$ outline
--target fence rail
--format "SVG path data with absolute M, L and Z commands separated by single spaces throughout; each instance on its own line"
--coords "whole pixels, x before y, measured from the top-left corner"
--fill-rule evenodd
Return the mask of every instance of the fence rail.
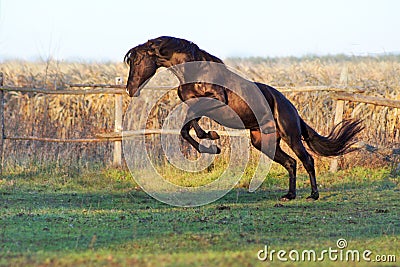
M 38 137 L 32 136 L 5 136 L 4 139 L 12 140 L 27 141 L 36 141 L 51 142 L 72 143 L 87 143 L 108 142 L 112 142 L 121 141 L 123 137 L 100 136 L 96 138 L 78 138 L 74 139 L 58 138 L 56 138 Z
M 122 161 L 122 150 L 121 146 L 122 136 L 148 134 L 155 134 L 166 133 L 160 130 L 151 130 L 122 133 L 122 109 L 123 103 L 122 98 L 125 93 L 125 86 L 121 84 L 122 78 L 116 77 L 116 84 L 69 84 L 67 88 L 91 88 L 89 89 L 69 89 L 51 90 L 43 88 L 32 88 L 22 87 L 4 86 L 4 75 L 0 72 L 0 162 L 1 160 L 0 175 L 3 168 L 4 146 L 4 140 L 27 140 L 49 142 L 78 143 L 84 142 L 88 143 L 103 142 L 114 142 L 113 164 L 117 165 L 121 165 Z M 88 138 L 67 139 L 63 138 L 49 138 L 33 136 L 6 136 L 4 126 L 4 92 L 9 92 L 14 91 L 28 93 L 62 95 L 77 95 L 100 94 L 110 94 L 115 96 L 115 118 L 114 133 L 100 134 L 94 137 Z M 341 122 L 343 115 L 345 101 L 357 102 L 394 108 L 400 108 L 400 100 L 391 100 L 380 97 L 375 97 L 362 95 L 365 91 L 360 88 L 343 86 L 306 86 L 304 87 L 275 87 L 282 92 L 289 92 L 298 93 L 324 91 L 331 93 L 331 98 L 336 100 L 335 117 L 335 123 Z M 172 130 L 167 134 L 179 134 L 180 130 Z M 158 87 L 152 89 L 164 90 L 172 88 L 170 87 Z M 334 160 L 330 171 L 336 171 Z M 396 153 L 399 149 L 393 149 Z
M 400 108 L 400 100 L 392 100 L 380 97 L 369 96 L 361 95 L 357 95 L 341 92 L 343 93 L 337 93 L 332 96 L 333 99 L 340 100 L 345 100 L 353 102 L 358 102 L 380 106 L 384 106 L 396 108 Z
M 120 87 L 97 88 L 89 90 L 85 89 L 77 90 L 72 90 L 64 89 L 56 90 L 52 90 L 41 88 L 30 88 L 20 87 L 4 86 L 0 86 L 0 90 L 3 91 L 11 91 L 29 93 L 43 94 L 62 95 L 77 95 L 100 94 L 111 94 L 115 95 L 120 94 L 126 94 L 126 91 L 124 89 L 120 89 Z

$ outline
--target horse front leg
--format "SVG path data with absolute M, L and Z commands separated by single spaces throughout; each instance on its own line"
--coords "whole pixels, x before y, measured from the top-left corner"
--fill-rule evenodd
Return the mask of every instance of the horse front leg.
M 220 148 L 215 145 L 211 145 L 207 147 L 199 143 L 191 136 L 189 132 L 192 127 L 196 129 L 195 127 L 199 128 L 206 134 L 203 129 L 202 130 L 198 124 L 199 117 L 198 119 L 193 119 L 187 122 L 182 128 L 180 132 L 181 136 L 187 141 L 200 153 L 216 154 L 220 154 L 221 151 Z
M 186 103 L 190 106 L 185 120 L 186 122 L 181 131 L 181 136 L 186 140 L 200 153 L 218 154 L 221 152 L 220 148 L 215 145 L 211 145 L 207 147 L 198 143 L 189 133 L 190 129 L 193 127 L 199 139 L 209 139 L 214 140 L 219 139 L 219 135 L 214 131 L 205 132 L 199 125 L 198 122 L 201 117 L 212 111 L 217 111 L 221 108 L 226 106 L 225 92 L 223 87 L 206 84 L 200 84 L 199 87 L 192 87 L 197 92 L 188 97 L 189 96 L 184 97 L 184 92 L 178 90 L 181 99 L 187 101 Z M 181 90 L 185 87 L 180 87 Z M 193 91 L 188 92 L 193 94 Z
M 216 140 L 220 138 L 220 137 L 216 131 L 209 131 L 207 132 L 202 129 L 198 123 L 198 121 L 201 119 L 199 118 L 192 120 L 192 126 L 196 133 L 196 135 L 199 139 L 203 139 Z

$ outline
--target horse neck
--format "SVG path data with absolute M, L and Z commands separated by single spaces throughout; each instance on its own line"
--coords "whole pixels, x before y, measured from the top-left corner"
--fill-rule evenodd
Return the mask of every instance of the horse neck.
M 179 64 L 183 64 L 187 62 L 200 61 L 206 61 L 224 64 L 222 60 L 212 55 L 205 51 L 198 48 L 194 51 L 177 52 L 173 53 L 171 57 L 167 59 L 165 58 L 159 57 L 158 61 L 161 65 L 162 66 L 168 68 Z
M 199 49 L 194 53 L 174 53 L 171 58 L 162 62 L 162 66 L 170 69 L 173 73 L 178 79 L 181 84 L 185 84 L 185 81 L 193 79 L 194 72 L 189 73 L 190 77 L 188 80 L 188 77 L 185 77 L 185 68 L 182 64 L 199 61 L 204 62 L 213 62 L 217 63 L 224 64 L 220 59 L 204 51 L 204 50 Z

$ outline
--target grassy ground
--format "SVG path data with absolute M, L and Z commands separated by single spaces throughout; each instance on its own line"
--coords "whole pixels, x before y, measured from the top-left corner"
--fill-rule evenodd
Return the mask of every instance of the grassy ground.
M 268 266 L 290 266 L 297 263 L 303 266 L 321 266 L 321 262 L 280 262 L 275 253 L 273 261 L 262 262 L 257 259 L 257 253 L 267 245 L 274 250 L 315 250 L 318 258 L 323 250 L 338 249 L 335 242 L 341 238 L 347 239 L 348 245 L 342 252 L 349 250 L 372 250 L 371 260 L 375 260 L 377 255 L 395 255 L 397 262 L 387 263 L 393 266 L 400 264 L 400 188 L 398 176 L 391 176 L 387 169 L 373 170 L 358 168 L 333 174 L 320 174 L 318 180 L 321 186 L 321 199 L 315 202 L 306 202 L 305 197 L 310 193 L 306 175 L 299 175 L 299 199 L 283 203 L 279 202 L 279 196 L 286 192 L 287 181 L 286 174 L 278 168 L 271 172 L 261 188 L 254 193 L 249 193 L 243 188 L 237 188 L 215 203 L 195 208 L 180 208 L 168 206 L 153 199 L 138 189 L 128 172 L 119 170 L 106 170 L 71 176 L 59 174 L 33 173 L 11 173 L 0 178 L 0 265 L 25 266 L 105 266 Z M 366 262 L 329 261 L 326 254 L 324 266 L 365 266 Z M 367 266 L 382 264 L 374 262 Z

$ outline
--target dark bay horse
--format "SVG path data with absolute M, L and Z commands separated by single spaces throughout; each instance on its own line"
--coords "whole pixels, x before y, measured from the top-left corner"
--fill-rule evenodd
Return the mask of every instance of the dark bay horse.
M 267 121 L 261 125 L 255 117 L 246 102 L 228 88 L 207 83 L 181 84 L 178 88 L 178 95 L 183 102 L 192 99 L 210 98 L 222 102 L 236 112 L 242 121 L 245 128 L 250 130 L 251 142 L 253 146 L 283 166 L 289 173 L 289 192 L 283 196 L 281 200 L 290 200 L 296 198 L 296 160 L 284 152 L 279 145 L 281 140 L 286 142 L 303 164 L 309 176 L 312 190 L 308 199 L 317 200 L 319 196 L 315 174 L 314 161 L 303 145 L 302 139 L 306 142 L 309 148 L 315 153 L 322 156 L 337 156 L 353 151 L 351 145 L 355 143 L 354 138 L 363 128 L 360 120 L 345 120 L 334 127 L 328 136 L 322 136 L 305 123 L 293 105 L 285 96 L 275 89 L 262 83 L 254 83 L 255 87 L 265 99 L 271 109 L 273 117 L 273 126 Z M 159 67 L 164 67 L 168 68 L 188 62 L 213 62 L 223 64 L 222 60 L 202 50 L 195 44 L 186 40 L 167 36 L 162 36 L 130 49 L 125 56 L 124 60 L 130 67 L 126 90 L 130 97 L 138 96 L 145 82 L 153 76 Z M 214 145 L 206 147 L 198 143 L 188 132 L 193 127 L 198 138 L 215 140 L 219 138 L 218 134 L 214 131 L 205 132 L 198 124 L 200 117 L 191 119 L 185 123 L 181 130 L 181 136 L 191 144 L 198 152 L 216 154 L 220 153 L 220 149 Z M 217 113 L 221 111 L 219 107 L 211 105 L 208 109 L 209 113 Z M 222 119 L 218 123 L 230 127 L 229 122 Z M 273 155 L 268 148 L 272 145 L 275 147 Z M 274 129 L 272 132 L 267 129 Z M 224 117 L 223 113 L 220 117 Z M 275 141 L 271 144 L 271 140 Z

